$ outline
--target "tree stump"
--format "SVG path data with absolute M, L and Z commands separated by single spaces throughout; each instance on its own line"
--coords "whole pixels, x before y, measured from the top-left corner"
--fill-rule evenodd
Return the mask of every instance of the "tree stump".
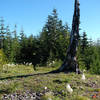
M 77 51 L 79 39 L 79 31 L 80 17 L 80 10 L 79 5 L 80 5 L 78 0 L 75 0 L 74 12 L 72 24 L 72 30 L 70 36 L 70 41 L 69 48 L 67 50 L 67 54 L 65 59 L 63 63 L 59 69 L 54 72 L 75 72 L 79 74 L 82 72 L 79 70 L 79 65 L 78 64 L 76 54 L 77 56 Z

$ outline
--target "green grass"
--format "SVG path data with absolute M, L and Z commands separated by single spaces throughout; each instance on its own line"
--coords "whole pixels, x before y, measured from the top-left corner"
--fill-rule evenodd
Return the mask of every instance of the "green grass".
M 66 74 L 67 73 L 50 74 L 37 74 L 40 73 L 45 73 L 53 70 L 56 68 L 44 67 L 38 67 L 36 71 L 34 71 L 32 66 L 16 65 L 18 66 L 7 67 L 3 68 L 3 70 L 0 77 L 0 97 L 2 97 L 2 95 L 7 94 L 13 93 L 19 91 L 23 93 L 23 92 L 27 90 L 32 91 L 40 92 L 44 91 L 44 87 L 47 87 L 49 91 L 50 91 L 54 94 L 48 94 L 43 96 L 42 98 L 46 98 L 43 100 L 48 100 L 46 99 L 50 96 L 54 100 L 87 100 L 91 100 L 93 94 L 94 96 L 95 92 L 100 92 L 100 76 L 98 75 L 85 74 L 86 76 L 86 81 L 82 81 L 81 79 L 81 75 L 78 75 L 74 73 Z M 68 93 L 66 89 L 66 85 L 68 82 L 71 86 L 73 90 L 73 93 L 71 94 Z M 100 100 L 99 98 L 94 99 L 96 100 Z

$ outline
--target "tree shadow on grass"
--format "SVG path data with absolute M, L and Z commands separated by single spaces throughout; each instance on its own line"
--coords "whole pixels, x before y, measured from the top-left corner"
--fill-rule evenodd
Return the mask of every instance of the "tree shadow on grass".
M 53 71 L 42 73 L 33 74 L 21 75 L 14 76 L 4 77 L 2 78 L 1 76 L 0 80 L 15 79 L 18 78 L 26 78 L 32 76 L 41 75 L 52 74 L 56 74 L 61 72 L 58 70 L 53 70 Z M 72 72 L 67 71 L 69 72 L 65 71 L 61 71 L 67 74 L 70 73 Z
M 53 74 L 53 72 L 48 72 L 44 73 L 40 73 L 34 74 L 20 75 L 14 76 L 4 77 L 2 78 L 1 76 L 0 80 L 2 80 L 12 79 L 21 78 L 26 78 L 32 76 L 40 75 Z

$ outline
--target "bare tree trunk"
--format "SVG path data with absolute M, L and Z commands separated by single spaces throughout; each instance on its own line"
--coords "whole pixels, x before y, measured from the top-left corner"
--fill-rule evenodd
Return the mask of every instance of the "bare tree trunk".
M 65 60 L 61 66 L 58 70 L 55 71 L 58 72 L 62 72 L 63 71 L 68 72 L 72 72 L 81 73 L 80 69 L 79 71 L 79 66 L 78 65 L 76 56 L 77 52 L 79 37 L 79 31 L 80 17 L 80 12 L 79 5 L 80 5 L 78 0 L 75 0 L 75 5 L 73 19 L 72 26 L 72 30 L 70 36 L 70 43 L 69 47 L 67 51 L 67 54 Z

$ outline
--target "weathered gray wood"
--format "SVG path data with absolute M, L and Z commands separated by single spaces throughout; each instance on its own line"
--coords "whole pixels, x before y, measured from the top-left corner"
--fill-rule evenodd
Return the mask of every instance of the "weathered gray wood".
M 78 43 L 79 39 L 79 31 L 80 17 L 80 11 L 79 4 L 80 6 L 79 1 L 80 0 L 75 0 L 74 12 L 72 24 L 72 30 L 70 36 L 70 43 L 69 48 L 68 48 L 66 57 L 64 62 L 61 66 L 57 71 L 60 72 L 62 71 L 71 72 L 81 73 L 78 66 L 76 54 L 77 54 Z

